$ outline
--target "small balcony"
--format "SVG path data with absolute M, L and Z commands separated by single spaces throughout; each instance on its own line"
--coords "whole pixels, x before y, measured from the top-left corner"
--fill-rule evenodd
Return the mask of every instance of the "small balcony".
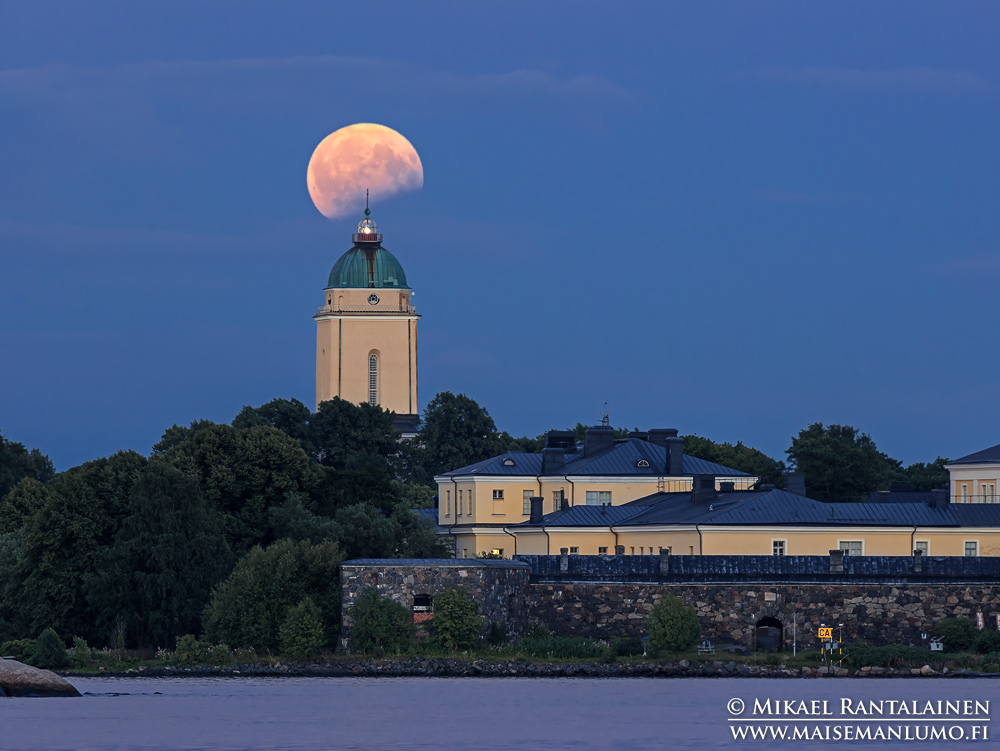
M 395 315 L 401 313 L 416 314 L 416 309 L 414 305 L 400 305 L 390 308 L 383 307 L 379 308 L 372 307 L 355 309 L 349 308 L 339 308 L 334 305 L 318 306 L 317 315 L 333 314 L 380 315 Z
M 380 233 L 356 233 L 352 235 L 353 243 L 380 243 L 384 236 Z

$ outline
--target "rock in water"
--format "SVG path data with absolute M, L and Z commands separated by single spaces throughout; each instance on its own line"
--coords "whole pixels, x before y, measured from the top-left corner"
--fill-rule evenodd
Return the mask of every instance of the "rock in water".
M 14 660 L 0 659 L 0 690 L 9 697 L 28 696 L 42 697 L 73 696 L 80 696 L 79 691 L 63 678 L 50 671 L 29 666 Z

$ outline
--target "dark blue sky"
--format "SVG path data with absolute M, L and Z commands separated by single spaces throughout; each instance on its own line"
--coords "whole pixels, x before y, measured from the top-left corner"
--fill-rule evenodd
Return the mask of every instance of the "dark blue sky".
M 849 423 L 871 434 L 881 449 L 907 463 L 963 454 L 997 443 L 1000 145 L 1000 9 L 995 2 L 442 3 L 60 2 L 0 2 L 0 432 L 49 454 L 60 469 L 127 447 L 147 452 L 166 427 L 200 418 L 229 422 L 242 406 L 281 397 L 314 400 L 315 313 L 331 265 L 349 245 L 354 218 L 330 222 L 314 210 L 304 175 L 312 150 L 330 131 L 355 122 L 379 122 L 402 132 L 420 152 L 426 176 L 423 191 L 372 203 L 386 245 L 404 264 L 419 309 L 421 405 L 442 389 L 467 393 L 488 408 L 500 428 L 520 435 L 597 419 L 606 399 L 616 426 L 663 427 L 754 445 L 781 459 L 792 435 L 813 421 Z

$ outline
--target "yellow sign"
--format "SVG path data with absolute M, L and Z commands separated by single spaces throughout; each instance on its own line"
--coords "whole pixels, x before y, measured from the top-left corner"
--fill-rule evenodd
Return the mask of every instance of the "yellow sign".
M 818 630 L 818 635 L 821 641 L 832 641 L 832 627 L 820 627 Z

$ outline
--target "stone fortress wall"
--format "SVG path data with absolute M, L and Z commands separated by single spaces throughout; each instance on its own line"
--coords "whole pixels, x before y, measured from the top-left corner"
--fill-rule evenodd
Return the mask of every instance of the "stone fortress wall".
M 988 628 L 996 628 L 996 616 L 1000 611 L 1000 558 L 845 557 L 837 550 L 828 556 L 520 556 L 514 561 L 455 560 L 398 562 L 386 560 L 348 561 L 342 567 L 343 645 L 346 649 L 351 624 L 347 611 L 364 586 L 373 586 L 383 595 L 412 608 L 414 596 L 462 586 L 479 603 L 485 629 L 492 620 L 505 622 L 514 638 L 539 625 L 558 635 L 603 638 L 645 635 L 645 617 L 664 593 L 672 593 L 697 609 L 705 639 L 759 648 L 765 634 L 782 649 L 791 649 L 794 638 L 800 648 L 816 648 L 819 625 L 833 626 L 836 639 L 842 630 L 845 643 L 861 639 L 870 643 L 924 645 L 935 622 L 949 616 L 973 617 L 982 611 Z

